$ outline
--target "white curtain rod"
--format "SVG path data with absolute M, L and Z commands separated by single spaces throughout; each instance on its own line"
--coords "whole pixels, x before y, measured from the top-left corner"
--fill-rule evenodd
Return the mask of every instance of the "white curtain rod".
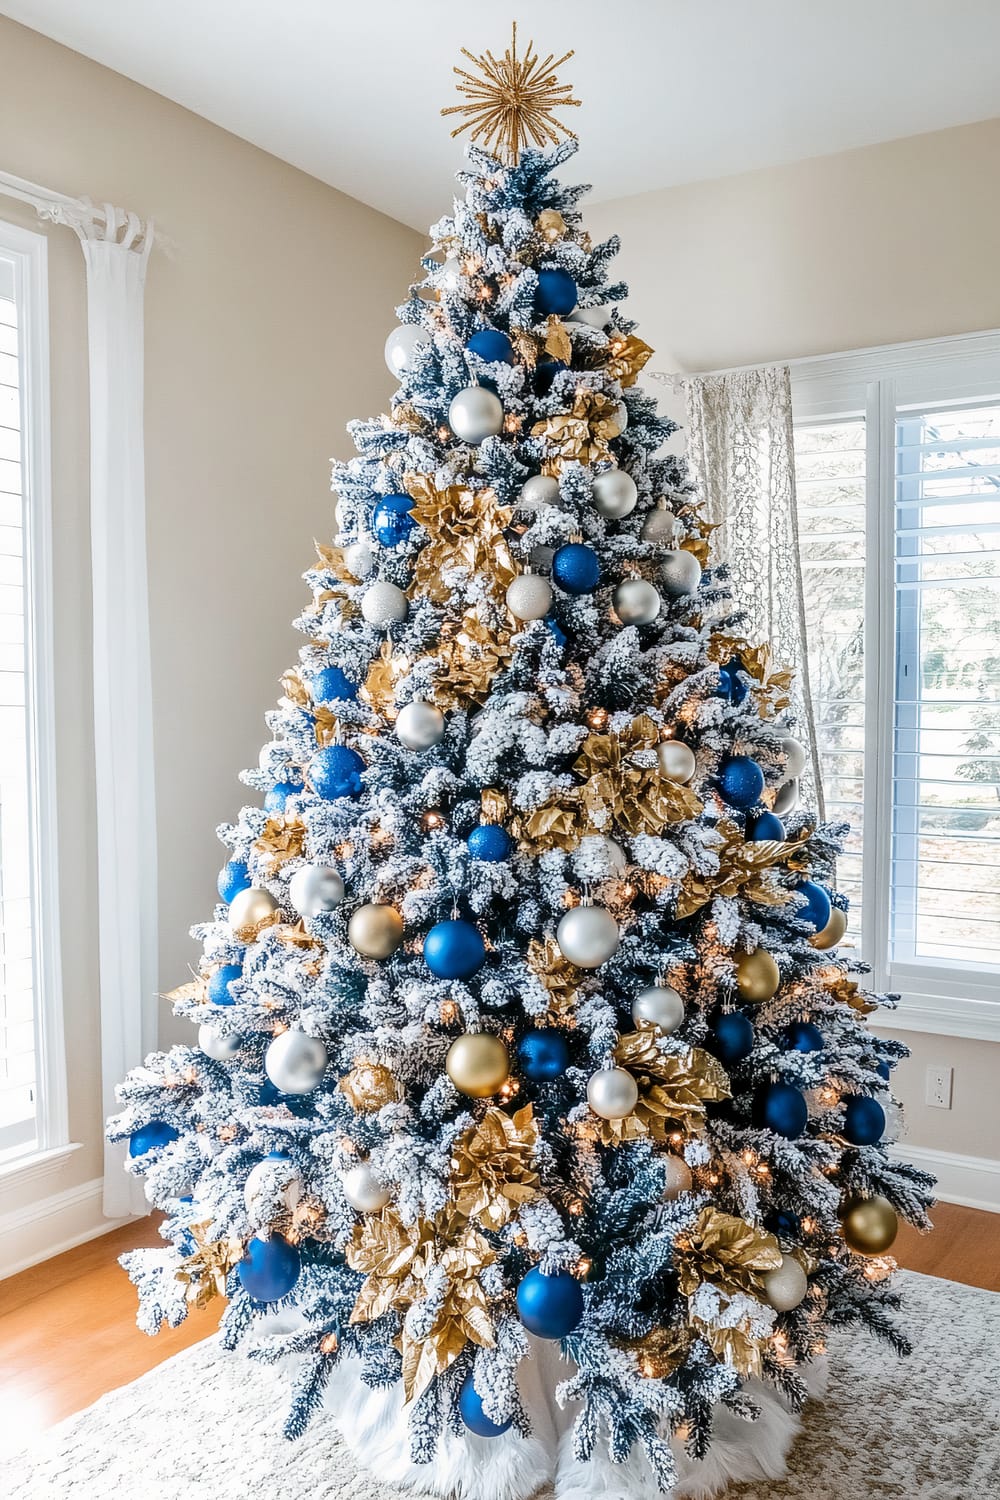
M 0 195 L 20 201 L 34 208 L 40 219 L 72 228 L 78 235 L 93 234 L 94 226 L 102 226 L 108 238 L 115 238 L 123 229 L 134 243 L 143 245 L 147 253 L 154 240 L 168 252 L 172 244 L 161 234 L 154 235 L 153 222 L 141 220 L 137 214 L 110 204 L 97 205 L 87 197 L 72 197 L 0 169 Z

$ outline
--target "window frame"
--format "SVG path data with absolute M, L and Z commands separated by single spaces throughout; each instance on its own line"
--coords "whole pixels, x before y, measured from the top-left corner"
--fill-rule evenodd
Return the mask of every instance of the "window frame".
M 1000 397 L 1000 331 L 996 330 L 790 362 L 793 422 L 798 425 L 864 416 L 866 426 L 865 537 L 865 741 L 862 958 L 871 965 L 874 987 L 902 995 L 890 1024 L 900 1029 L 1000 1041 L 1000 968 L 930 960 L 897 960 L 890 957 L 896 642 L 895 553 L 896 420 L 899 408 L 940 403 L 944 405 Z

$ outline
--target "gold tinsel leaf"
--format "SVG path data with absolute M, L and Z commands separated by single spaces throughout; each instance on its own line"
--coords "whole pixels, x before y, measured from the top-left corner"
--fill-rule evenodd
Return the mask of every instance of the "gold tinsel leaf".
M 797 851 L 798 845 L 794 842 L 745 840 L 740 830 L 727 819 L 717 825 L 724 842 L 718 850 L 719 868 L 715 874 L 703 875 L 690 871 L 683 879 L 677 900 L 676 913 L 679 920 L 688 917 L 717 896 L 730 898 L 740 895 L 764 905 L 782 905 L 791 900 L 794 893 L 773 882 L 768 873 L 771 867 L 787 863 L 789 855 Z
M 527 964 L 548 992 L 551 1016 L 557 1019 L 570 1013 L 576 1004 L 579 980 L 579 971 L 567 961 L 553 938 L 533 939 L 529 942 L 526 957 Z
M 376 1113 L 388 1104 L 403 1099 L 403 1089 L 391 1070 L 383 1065 L 369 1062 L 359 1062 L 339 1080 L 338 1087 L 356 1111 L 363 1114 Z
M 395 717 L 395 694 L 397 682 L 408 672 L 410 662 L 387 637 L 382 644 L 378 654 L 369 666 L 365 681 L 359 689 L 359 696 L 377 713 L 383 718 L 392 721 Z
M 207 996 L 207 982 L 204 977 L 200 976 L 163 994 L 161 998 L 174 1003 L 193 1001 L 205 1004 Z
M 658 728 L 648 715 L 639 715 L 622 731 L 590 734 L 583 743 L 573 768 L 586 781 L 581 796 L 589 820 L 596 827 L 605 827 L 611 822 L 634 836 L 641 833 L 657 834 L 668 824 L 693 818 L 702 810 L 702 802 L 691 789 L 662 776 L 657 768 L 637 766 L 629 759 L 636 751 L 653 749 L 659 738 Z
M 519 358 L 530 370 L 534 369 L 538 362 L 540 343 L 539 339 L 528 330 L 511 328 L 511 337 Z
M 613 458 L 608 444 L 621 433 L 616 419 L 617 403 L 605 393 L 584 388 L 575 393 L 571 409 L 536 422 L 532 428 L 532 434 L 545 439 L 547 451 L 545 466 L 547 471 L 558 473 L 564 464 L 571 462 L 591 464 Z
M 744 1377 L 754 1376 L 761 1377 L 763 1372 L 763 1339 L 754 1337 L 747 1322 L 743 1321 L 735 1326 L 720 1326 L 692 1316 L 692 1327 L 709 1346 L 721 1362 L 731 1367 Z
M 252 847 L 272 873 L 288 861 L 302 857 L 305 847 L 306 827 L 298 818 L 279 815 L 268 819 L 263 831 Z
M 710 547 L 709 541 L 706 537 L 687 536 L 679 544 L 679 549 L 687 551 L 694 555 L 703 569 L 707 566 L 709 557 Z
M 658 1045 L 658 1034 L 651 1027 L 621 1036 L 614 1053 L 615 1061 L 633 1073 L 639 1087 L 639 1100 L 632 1114 L 621 1121 L 601 1121 L 602 1138 L 608 1144 L 649 1136 L 663 1143 L 676 1130 L 693 1135 L 703 1126 L 707 1102 L 716 1102 L 730 1097 L 729 1077 L 718 1060 L 701 1049 L 694 1048 L 683 1054 L 662 1051 Z
M 477 1219 L 488 1229 L 496 1231 L 513 1217 L 521 1205 L 537 1196 L 539 1179 L 531 1164 L 538 1133 L 530 1103 L 512 1116 L 491 1105 L 481 1120 L 459 1137 L 453 1148 L 451 1186 L 456 1208 L 468 1219 Z
M 610 356 L 607 366 L 608 375 L 625 389 L 635 383 L 641 370 L 653 354 L 653 349 L 636 336 L 617 333 L 612 336 L 609 348 Z
M 409 592 L 442 604 L 450 603 L 452 587 L 442 576 L 445 570 L 461 566 L 469 575 L 485 583 L 499 602 L 517 573 L 505 535 L 511 519 L 511 509 L 502 505 L 490 487 L 473 489 L 464 485 L 452 485 L 439 490 L 428 475 L 412 473 L 405 475 L 405 489 L 413 498 L 412 518 L 425 529 L 428 538 L 417 556 Z
M 729 1296 L 744 1294 L 759 1298 L 763 1295 L 763 1274 L 779 1267 L 782 1261 L 782 1252 L 775 1236 L 740 1218 L 706 1206 L 693 1227 L 680 1235 L 676 1242 L 675 1266 L 681 1292 L 688 1297 L 703 1283 L 710 1283 Z
M 186 1299 L 201 1309 L 217 1296 L 225 1296 L 227 1276 L 234 1266 L 243 1258 L 244 1248 L 242 1241 L 236 1235 L 209 1242 L 207 1235 L 211 1228 L 211 1219 L 189 1226 L 188 1232 L 197 1246 L 196 1252 L 185 1258 L 175 1275 L 177 1280 L 186 1284 Z
M 329 746 L 337 743 L 340 733 L 340 721 L 332 709 L 324 705 L 316 704 L 313 709 L 312 714 L 314 722 L 314 734 L 317 745 L 321 747 Z
M 535 221 L 535 228 L 548 242 L 553 243 L 566 235 L 567 226 L 562 214 L 557 210 L 549 208 L 541 211 Z
M 310 934 L 307 930 L 302 919 L 293 924 L 281 924 L 277 926 L 276 937 L 282 944 L 289 947 L 305 949 L 320 949 L 324 946 L 321 939 Z
M 559 316 L 555 314 L 550 314 L 547 319 L 544 349 L 553 359 L 560 360 L 568 366 L 572 360 L 572 341 Z

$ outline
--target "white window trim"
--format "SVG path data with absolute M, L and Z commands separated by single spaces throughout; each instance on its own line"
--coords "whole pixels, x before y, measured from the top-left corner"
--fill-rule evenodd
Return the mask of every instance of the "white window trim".
M 22 414 L 22 486 L 25 526 L 25 605 L 26 645 L 30 669 L 26 676 L 33 931 L 33 999 L 37 1082 L 36 1149 L 3 1164 L 0 1173 L 5 1186 L 52 1170 L 79 1146 L 69 1140 L 59 908 L 52 548 L 51 453 L 47 238 L 42 234 L 0 220 L 0 246 L 14 265 L 16 299 L 19 307 L 18 360 Z
M 974 965 L 890 961 L 888 955 L 890 871 L 892 844 L 892 757 L 895 638 L 894 631 L 894 536 L 895 472 L 894 427 L 897 407 L 920 403 L 971 401 L 1000 394 L 1000 329 L 791 362 L 793 417 L 800 424 L 864 412 L 866 419 L 866 618 L 867 622 L 863 879 L 864 901 L 864 959 L 872 965 L 875 988 L 901 993 L 900 1008 L 883 1023 L 893 1028 L 1000 1042 L 1000 970 Z

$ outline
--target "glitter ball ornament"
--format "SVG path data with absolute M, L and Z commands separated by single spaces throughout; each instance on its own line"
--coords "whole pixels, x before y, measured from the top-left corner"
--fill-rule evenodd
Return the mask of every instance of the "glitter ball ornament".
M 627 1118 L 633 1111 L 638 1101 L 638 1086 L 632 1074 L 623 1068 L 613 1067 L 594 1073 L 587 1083 L 587 1100 L 593 1112 L 604 1119 L 613 1121 Z
M 584 1304 L 582 1289 L 576 1278 L 564 1270 L 546 1276 L 538 1267 L 533 1267 L 520 1282 L 516 1296 L 518 1314 L 523 1325 L 538 1338 L 556 1340 L 566 1337 L 578 1326 L 583 1316 Z
M 780 972 L 774 958 L 765 950 L 759 947 L 750 953 L 740 954 L 736 962 L 736 980 L 740 998 L 748 1003 L 761 1003 L 772 999 L 780 986 Z
M 245 1256 L 237 1266 L 238 1276 L 244 1290 L 256 1301 L 268 1303 L 278 1301 L 289 1294 L 298 1280 L 301 1268 L 299 1250 L 280 1235 L 271 1235 L 266 1238 L 255 1236 L 247 1243 Z
M 348 939 L 357 952 L 363 956 L 374 959 L 384 959 L 390 957 L 402 943 L 404 935 L 404 924 L 402 916 L 393 905 L 378 903 L 368 903 L 358 908 L 352 915 L 348 924 Z
M 772 1082 L 759 1087 L 753 1099 L 753 1122 L 760 1129 L 769 1129 L 787 1139 L 797 1139 L 805 1129 L 808 1119 L 808 1107 L 804 1096 L 796 1087 L 780 1082 Z
M 359 540 L 346 547 L 343 554 L 344 564 L 351 577 L 360 582 L 367 578 L 372 572 L 374 565 L 374 555 L 370 544 L 365 540 Z
M 599 514 L 608 519 L 620 519 L 629 515 L 635 508 L 638 498 L 638 492 L 635 482 L 629 474 L 618 468 L 602 472 L 594 477 L 591 490 L 592 503 Z
M 747 837 L 752 841 L 776 841 L 783 842 L 785 838 L 785 829 L 780 819 L 770 812 L 764 811 L 754 817 Z
M 670 985 L 655 985 L 642 990 L 634 999 L 631 1012 L 633 1021 L 638 1025 L 645 1023 L 654 1027 L 665 1035 L 670 1035 L 683 1024 L 685 1017 L 685 1004 L 681 995 Z
M 797 740 L 789 736 L 783 736 L 781 742 L 781 748 L 785 758 L 785 762 L 783 770 L 783 779 L 787 780 L 800 777 L 806 768 L 807 758 L 805 747 Z
M 408 324 L 392 329 L 385 342 L 384 354 L 387 367 L 398 380 L 410 369 L 419 350 L 427 346 L 431 341 L 430 333 L 420 325 Z
M 236 895 L 250 887 L 251 883 L 246 863 L 239 860 L 230 860 L 223 867 L 219 874 L 217 885 L 219 896 L 223 902 L 230 903 Z
M 503 428 L 504 410 L 501 402 L 495 393 L 482 386 L 466 387 L 456 394 L 449 405 L 448 424 L 454 433 L 461 441 L 477 445 L 489 437 L 499 434 Z
M 320 669 L 309 677 L 308 684 L 312 699 L 319 704 L 328 704 L 339 700 L 352 701 L 357 698 L 358 685 L 349 680 L 339 666 L 331 665 Z
M 674 1201 L 684 1193 L 691 1190 L 693 1181 L 691 1171 L 683 1157 L 676 1153 L 671 1152 L 661 1159 L 665 1172 L 665 1181 L 662 1197 L 667 1201 Z
M 849 1198 L 842 1207 L 840 1217 L 845 1241 L 855 1252 L 865 1255 L 879 1255 L 884 1253 L 892 1246 L 898 1232 L 898 1218 L 892 1206 L 884 1197 L 876 1196 L 867 1198 L 856 1196 Z
M 548 612 L 552 603 L 552 589 L 548 581 L 539 575 L 526 572 L 513 579 L 506 592 L 507 607 L 515 618 L 526 622 L 543 618 Z
M 622 624 L 628 626 L 643 626 L 653 623 L 659 615 L 661 606 L 661 598 L 654 586 L 645 579 L 637 578 L 624 579 L 615 589 L 612 601 L 614 610 Z
M 310 1092 L 318 1086 L 326 1069 L 328 1058 L 327 1050 L 322 1041 L 299 1030 L 286 1030 L 274 1038 L 267 1047 L 264 1059 L 264 1072 L 277 1089 L 284 1093 L 300 1095 Z
M 591 905 L 580 905 L 567 911 L 560 920 L 556 933 L 556 942 L 564 957 L 579 967 L 587 969 L 598 968 L 618 951 L 620 940 L 618 925 L 605 907 Z
M 747 809 L 757 804 L 764 787 L 764 776 L 758 764 L 750 757 L 743 754 L 725 757 L 720 767 L 718 783 L 720 795 L 729 805 L 741 809 Z
M 512 846 L 510 837 L 504 828 L 498 824 L 482 823 L 472 829 L 467 838 L 467 846 L 473 858 L 482 862 L 497 863 L 508 859 Z
M 325 800 L 334 800 L 345 797 L 357 798 L 361 791 L 361 775 L 365 768 L 365 762 L 356 751 L 347 746 L 335 744 L 319 748 L 309 764 L 308 771 L 309 781 L 316 794 Z
M 836 947 L 842 940 L 846 933 L 848 922 L 847 914 L 842 908 L 831 906 L 831 911 L 829 919 L 822 929 L 815 933 L 809 940 L 812 946 L 820 950 L 828 950 Z
M 431 748 L 439 743 L 445 732 L 445 717 L 436 706 L 420 699 L 414 699 L 400 708 L 395 725 L 396 737 L 405 748 L 417 752 Z
M 517 499 L 516 505 L 518 509 L 534 511 L 545 505 L 557 504 L 560 497 L 559 484 L 555 478 L 547 475 L 540 474 L 531 476 L 522 486 Z
M 804 880 L 798 883 L 796 890 L 801 900 L 796 913 L 797 918 L 810 926 L 815 934 L 824 930 L 830 921 L 832 909 L 830 898 L 826 890 L 814 881 Z
M 513 1423 L 511 1418 L 499 1424 L 494 1423 L 486 1414 L 483 1408 L 483 1400 L 475 1389 L 472 1369 L 465 1376 L 459 1392 L 459 1410 L 465 1426 L 477 1436 L 488 1438 L 497 1437 L 508 1431 Z
M 361 606 L 362 615 L 367 623 L 381 628 L 406 620 L 408 612 L 408 601 L 402 590 L 392 583 L 381 580 L 370 585 L 362 597 Z
M 667 552 L 661 561 L 659 571 L 660 581 L 664 591 L 670 598 L 680 598 L 694 593 L 698 588 L 701 577 L 701 567 L 693 553 L 683 549 L 675 549 Z
M 449 1048 L 445 1064 L 447 1074 L 457 1089 L 471 1098 L 485 1098 L 497 1092 L 508 1078 L 510 1065 L 507 1048 L 501 1039 L 489 1033 L 467 1033 L 455 1039 Z
M 554 579 L 564 591 L 573 595 L 580 595 L 592 592 L 599 585 L 601 573 L 599 560 L 595 551 L 584 543 L 567 543 L 557 550 L 552 561 L 552 574 Z
M 799 783 L 797 779 L 792 779 L 783 783 L 776 791 L 773 804 L 773 811 L 778 817 L 783 817 L 795 810 L 799 800 Z
M 425 936 L 423 947 L 424 961 L 436 978 L 469 980 L 485 963 L 485 945 L 478 929 L 472 922 L 458 917 L 435 924 Z
M 805 1297 L 808 1290 L 808 1281 L 805 1271 L 798 1259 L 790 1255 L 783 1255 L 779 1266 L 765 1272 L 763 1276 L 763 1288 L 765 1297 L 770 1306 L 780 1313 L 790 1311 L 799 1306 Z
M 288 798 L 301 792 L 303 788 L 301 782 L 289 780 L 276 783 L 267 791 L 264 800 L 264 809 L 271 813 L 282 813 L 286 811 Z
M 207 986 L 207 996 L 210 1003 L 221 1006 L 230 1006 L 236 1001 L 230 986 L 241 979 L 243 972 L 242 965 L 227 964 L 216 969 L 209 978 Z
M 540 317 L 545 317 L 553 314 L 564 317 L 572 313 L 576 305 L 578 292 L 576 283 L 566 270 L 558 268 L 544 268 L 539 271 L 534 302 L 535 313 Z
M 391 493 L 381 497 L 373 510 L 372 529 L 382 547 L 395 548 L 407 539 L 413 530 L 415 524 L 412 514 L 414 500 L 410 495 L 403 493 Z
M 333 910 L 342 902 L 345 892 L 343 879 L 337 871 L 329 866 L 308 864 L 297 870 L 289 883 L 289 901 L 301 917 L 310 918 Z
M 504 362 L 510 364 L 514 363 L 513 347 L 508 335 L 497 329 L 483 329 L 474 333 L 466 342 L 466 350 L 483 360 L 492 363 Z
M 236 1055 L 244 1045 L 242 1036 L 235 1034 L 222 1035 L 211 1026 L 204 1022 L 198 1029 L 198 1046 L 205 1055 L 219 1062 L 227 1061 Z
M 390 1201 L 391 1193 L 375 1176 L 368 1162 L 360 1162 L 345 1173 L 341 1180 L 346 1198 L 353 1208 L 362 1213 L 376 1213 Z
M 136 1159 L 155 1149 L 159 1149 L 178 1139 L 178 1132 L 171 1124 L 158 1120 L 153 1120 L 133 1132 L 129 1138 L 128 1154 L 131 1158 Z
M 236 894 L 230 903 L 228 915 L 230 927 L 235 934 L 253 928 L 273 915 L 278 909 L 279 903 L 269 891 L 260 888 L 250 887 Z
M 641 540 L 650 544 L 661 545 L 672 543 L 674 537 L 676 518 L 662 498 L 653 509 L 649 511 L 643 521 L 640 533 Z
M 874 1144 L 881 1140 L 885 1131 L 886 1119 L 882 1106 L 876 1099 L 867 1096 L 855 1095 L 846 1097 L 844 1101 L 845 1109 L 843 1135 L 851 1144 L 860 1146 Z
M 749 1056 L 753 1050 L 755 1037 L 753 1025 L 742 1012 L 734 1011 L 720 1014 L 712 1027 L 708 1047 L 725 1066 L 732 1066 Z
M 519 1070 L 531 1081 L 552 1081 L 562 1076 L 569 1064 L 569 1047 L 564 1034 L 553 1028 L 541 1028 L 527 1033 L 519 1044 L 517 1054 Z
M 660 773 L 669 780 L 681 784 L 688 784 L 696 772 L 696 758 L 692 749 L 682 741 L 672 739 L 661 742 L 657 748 L 657 757 Z

